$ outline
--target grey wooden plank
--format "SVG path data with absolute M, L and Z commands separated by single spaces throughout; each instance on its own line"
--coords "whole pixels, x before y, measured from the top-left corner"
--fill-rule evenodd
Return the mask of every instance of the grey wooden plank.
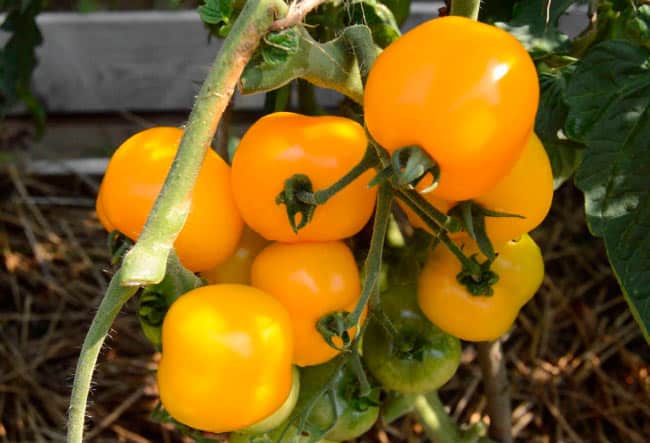
M 34 74 L 33 89 L 50 113 L 96 113 L 116 111 L 172 111 L 189 109 L 211 63 L 220 48 L 221 40 L 215 39 L 209 40 L 196 11 L 139 11 L 135 12 L 100 12 L 88 14 L 72 13 L 43 13 L 37 19 L 44 36 L 44 43 L 38 50 L 39 64 Z M 435 16 L 443 1 L 413 2 L 411 15 L 403 28 L 407 30 Z M 561 22 L 562 28 L 571 35 L 577 34 L 587 23 L 583 8 L 573 8 Z M 245 110 L 260 109 L 264 100 L 261 95 L 235 97 L 235 109 Z M 319 101 L 325 106 L 335 106 L 341 96 L 331 91 L 320 90 L 317 94 Z M 0 31 L 0 45 L 6 41 L 7 34 Z

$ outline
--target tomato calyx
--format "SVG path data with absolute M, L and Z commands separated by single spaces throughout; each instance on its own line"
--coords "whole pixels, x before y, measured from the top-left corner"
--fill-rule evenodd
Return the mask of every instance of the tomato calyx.
M 438 186 L 440 178 L 440 168 L 436 161 L 429 156 L 419 145 L 409 145 L 394 151 L 391 157 L 391 165 L 396 184 L 399 186 L 406 186 L 413 188 L 429 174 L 432 180 L 431 184 L 419 192 L 422 193 L 428 193 L 434 190 Z
M 499 279 L 498 274 L 491 270 L 491 265 L 493 260 L 488 259 L 481 263 L 477 258 L 478 254 L 474 254 L 468 259 L 478 265 L 479 272 L 477 275 L 474 271 L 467 269 L 464 265 L 462 270 L 457 274 L 456 278 L 458 282 L 465 286 L 469 293 L 474 296 L 491 296 L 494 292 L 492 287 Z
M 314 192 L 312 181 L 306 174 L 294 174 L 285 181 L 283 189 L 276 198 L 276 205 L 285 204 L 287 214 L 292 230 L 296 233 L 311 221 L 317 207 L 326 203 L 333 196 L 355 180 L 368 170 L 379 166 L 379 160 L 376 152 L 372 147 L 368 146 L 361 160 L 343 176 L 327 188 Z M 298 224 L 295 217 L 300 214 L 300 221 Z M 372 181 L 369 186 L 373 185 Z
M 337 311 L 325 315 L 320 318 L 317 323 L 316 328 L 326 342 L 335 349 L 341 351 L 347 350 L 352 342 L 352 338 L 348 330 L 350 327 L 348 318 L 349 319 L 350 313 L 343 311 Z M 333 340 L 337 338 L 340 343 L 337 343 Z
M 419 334 L 403 331 L 405 332 L 399 332 L 397 337 L 395 339 L 396 346 L 394 351 L 396 356 L 400 359 L 407 360 L 412 360 L 422 362 L 424 357 L 424 352 L 426 348 L 431 346 L 431 343 Z
M 309 177 L 303 174 L 296 174 L 285 180 L 284 189 L 276 198 L 276 205 L 284 204 L 286 207 L 287 214 L 291 228 L 296 233 L 310 222 L 318 204 L 306 202 L 298 196 L 301 194 L 313 194 L 313 186 Z M 298 214 L 300 218 L 299 224 L 297 221 Z

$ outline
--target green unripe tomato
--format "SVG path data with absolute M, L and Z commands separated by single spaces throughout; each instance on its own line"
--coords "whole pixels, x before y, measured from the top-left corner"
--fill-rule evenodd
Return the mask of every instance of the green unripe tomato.
M 437 389 L 446 383 L 454 374 L 460 364 L 461 347 L 459 339 L 443 332 L 428 320 L 420 310 L 416 302 L 416 294 L 417 288 L 415 283 L 398 284 L 391 282 L 387 290 L 381 294 L 381 305 L 388 318 L 397 330 L 397 334 L 393 336 L 374 318 L 370 320 L 363 338 L 363 358 L 370 373 L 387 389 L 409 394 L 422 393 Z
M 323 437 L 329 440 L 342 441 L 356 438 L 369 430 L 377 420 L 379 412 L 379 391 L 374 389 L 368 397 L 361 397 L 357 377 L 350 368 L 346 367 L 336 370 L 340 360 L 338 358 L 321 365 L 301 368 L 301 398 L 296 410 L 303 406 L 332 379 L 333 381 L 332 395 L 323 394 L 314 407 L 308 419 L 309 425 L 318 429 L 329 429 Z M 340 413 L 337 418 L 334 406 Z

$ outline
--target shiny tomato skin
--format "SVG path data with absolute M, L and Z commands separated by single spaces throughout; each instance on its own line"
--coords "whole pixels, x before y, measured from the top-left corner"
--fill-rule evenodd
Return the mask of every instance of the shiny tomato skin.
M 170 415 L 182 423 L 197 429 L 213 432 L 227 432 L 241 429 L 265 419 L 283 405 L 290 393 L 292 385 L 292 336 L 289 315 L 282 305 L 271 296 L 258 289 L 242 285 L 225 284 L 204 286 L 186 293 L 173 303 L 164 320 L 162 331 L 162 355 L 157 378 L 161 402 Z
M 430 255 L 420 275 L 418 283 L 418 302 L 421 309 L 431 322 L 446 332 L 467 341 L 482 341 L 495 340 L 506 332 L 512 325 L 521 308 L 532 298 L 541 285 L 544 274 L 544 263 L 540 249 L 530 236 L 524 234 L 518 239 L 499 245 L 496 249 L 497 257 L 490 268 L 498 274 L 498 281 L 492 286 L 493 295 L 472 295 L 456 278 L 462 267 L 456 257 L 444 245 L 439 244 Z M 479 252 L 475 243 L 467 238 L 459 242 L 465 254 L 470 256 L 476 253 L 481 260 L 486 260 Z
M 337 311 L 352 311 L 359 299 L 361 287 L 358 269 L 351 250 L 341 241 L 321 243 L 300 243 L 292 244 L 274 243 L 263 250 L 254 260 L 251 273 L 252 285 L 272 295 L 284 305 L 290 314 L 294 331 L 294 363 L 300 366 L 317 365 L 326 362 L 336 356 L 340 352 L 327 344 L 316 328 L 318 320 L 325 315 Z
M 538 137 L 533 132 L 521 155 L 509 173 L 499 181 L 497 185 L 484 194 L 474 199 L 475 202 L 492 211 L 519 215 L 524 218 L 512 217 L 486 217 L 485 224 L 488 236 L 493 243 L 501 243 L 514 239 L 535 229 L 544 219 L 550 210 L 553 197 L 553 175 L 549 159 L 545 149 Z
M 378 143 L 391 152 L 410 145 L 420 145 L 440 166 L 440 184 L 433 192 L 437 197 L 451 201 L 468 200 L 483 194 L 503 177 L 518 158 L 533 127 L 539 99 L 539 89 L 535 65 L 523 46 L 512 36 L 500 28 L 461 17 L 449 16 L 428 21 L 404 34 L 381 53 L 370 71 L 364 96 L 365 121 L 369 132 Z
M 322 116 L 314 117 L 285 112 L 279 112 L 264 116 L 250 127 L 242 139 L 235 153 L 232 168 L 232 180 L 235 199 L 245 221 L 254 230 L 268 240 L 287 242 L 326 241 L 337 240 L 352 236 L 362 229 L 372 215 L 377 189 L 367 186 L 373 176 L 373 171 L 367 171 L 335 195 L 326 203 L 317 207 L 310 223 L 295 233 L 290 226 L 285 205 L 276 203 L 276 198 L 284 188 L 285 180 L 296 174 L 305 174 L 310 178 L 315 192 L 326 188 L 344 175 L 363 158 L 368 144 L 364 129 L 357 123 L 347 118 L 332 116 Z

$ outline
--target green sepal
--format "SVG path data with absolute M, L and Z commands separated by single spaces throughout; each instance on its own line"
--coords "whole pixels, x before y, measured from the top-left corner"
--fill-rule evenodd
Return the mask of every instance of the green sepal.
M 491 270 L 492 260 L 488 259 L 482 262 L 478 262 L 478 254 L 474 254 L 468 259 L 479 266 L 479 275 L 475 275 L 473 271 L 463 266 L 463 268 L 456 277 L 458 282 L 465 286 L 470 294 L 476 296 L 492 296 L 494 292 L 492 286 L 498 282 L 499 278 L 498 274 Z
M 313 195 L 313 186 L 309 177 L 303 174 L 295 174 L 285 181 L 284 188 L 276 198 L 276 204 L 281 205 L 285 205 L 288 219 L 292 230 L 296 233 L 311 221 L 318 204 L 306 202 L 300 198 L 300 194 L 304 193 Z M 300 216 L 299 223 L 297 217 Z
M 193 273 L 184 267 L 173 250 L 169 256 L 165 278 L 158 284 L 145 287 L 141 291 L 138 304 L 137 315 L 144 334 L 151 343 L 160 351 L 162 345 L 162 323 L 169 308 L 180 296 L 189 291 L 203 285 L 203 281 Z

